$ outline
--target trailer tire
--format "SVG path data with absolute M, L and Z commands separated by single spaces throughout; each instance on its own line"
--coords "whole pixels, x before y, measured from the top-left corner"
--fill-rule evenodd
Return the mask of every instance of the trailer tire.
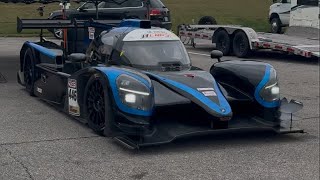
M 238 57 L 242 58 L 250 56 L 251 52 L 251 50 L 248 37 L 247 36 L 243 31 L 240 31 L 235 34 L 233 41 L 233 53 Z
M 228 33 L 224 30 L 219 30 L 219 31 L 215 33 L 213 39 L 213 43 L 216 43 L 216 49 L 222 52 L 224 56 L 229 55 L 231 48 L 232 44 L 231 39 Z
M 198 25 L 216 25 L 217 23 L 216 19 L 214 17 L 210 16 L 205 16 L 199 19 L 201 20 L 198 21 Z

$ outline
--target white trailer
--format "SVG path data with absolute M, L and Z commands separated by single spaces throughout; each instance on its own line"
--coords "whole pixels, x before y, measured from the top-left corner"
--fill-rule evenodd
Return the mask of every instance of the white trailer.
M 291 0 L 296 5 L 292 7 L 290 18 L 290 26 L 285 34 L 276 34 L 257 32 L 248 27 L 224 25 L 180 25 L 178 28 L 178 34 L 182 39 L 189 38 L 193 46 L 195 46 L 194 39 L 201 39 L 210 40 L 218 50 L 222 51 L 224 55 L 228 55 L 232 53 L 238 57 L 248 57 L 252 51 L 256 51 L 262 49 L 267 49 L 286 52 L 290 54 L 293 54 L 305 57 L 320 57 L 319 34 L 319 7 L 314 5 L 316 1 L 318 6 L 319 0 Z

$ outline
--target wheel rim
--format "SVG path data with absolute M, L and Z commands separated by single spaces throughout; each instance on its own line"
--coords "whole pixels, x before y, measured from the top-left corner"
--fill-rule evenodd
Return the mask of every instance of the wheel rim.
M 89 88 L 88 92 L 87 105 L 88 117 L 90 122 L 99 127 L 104 127 L 105 119 L 105 110 L 104 93 L 103 88 L 100 82 L 98 81 L 94 81 Z
M 61 29 L 54 29 L 54 35 L 59 38 L 62 38 L 63 34 L 63 30 Z

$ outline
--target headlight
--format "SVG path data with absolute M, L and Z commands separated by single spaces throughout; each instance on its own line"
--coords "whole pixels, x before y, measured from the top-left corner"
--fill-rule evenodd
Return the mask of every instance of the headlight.
M 139 81 L 127 75 L 120 75 L 117 79 L 117 85 L 120 99 L 122 103 L 130 107 L 135 109 L 147 111 L 152 109 L 154 103 L 153 100 L 153 96 L 151 93 L 149 88 L 145 85 Z
M 280 99 L 280 90 L 278 85 L 278 81 L 275 69 L 271 67 L 270 72 L 269 80 L 266 84 L 261 90 L 259 94 L 262 99 L 269 102 L 276 101 Z

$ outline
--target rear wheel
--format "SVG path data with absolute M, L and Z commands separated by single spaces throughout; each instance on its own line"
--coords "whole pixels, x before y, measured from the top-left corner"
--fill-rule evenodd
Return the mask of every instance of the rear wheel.
M 35 60 L 31 49 L 30 48 L 26 50 L 24 58 L 23 73 L 24 71 L 24 79 L 25 87 L 28 93 L 32 96 L 34 96 L 34 84 L 37 77 L 35 76 L 37 75 L 35 67 Z
M 225 30 L 221 30 L 216 33 L 215 33 L 213 42 L 216 43 L 216 49 L 222 52 L 224 56 L 225 55 L 229 55 L 231 47 L 231 40 L 228 34 Z
M 89 127 L 94 130 L 94 131 L 100 135 L 112 136 L 111 135 L 111 122 L 113 122 L 113 113 L 111 108 L 107 90 L 108 89 L 102 85 L 106 83 L 103 83 L 102 78 L 98 75 L 94 75 L 89 79 L 85 92 L 85 109 Z
M 248 57 L 251 53 L 251 51 L 249 41 L 246 34 L 244 32 L 240 31 L 241 32 L 237 32 L 233 40 L 233 53 L 238 57 L 242 58 L 244 57 Z

